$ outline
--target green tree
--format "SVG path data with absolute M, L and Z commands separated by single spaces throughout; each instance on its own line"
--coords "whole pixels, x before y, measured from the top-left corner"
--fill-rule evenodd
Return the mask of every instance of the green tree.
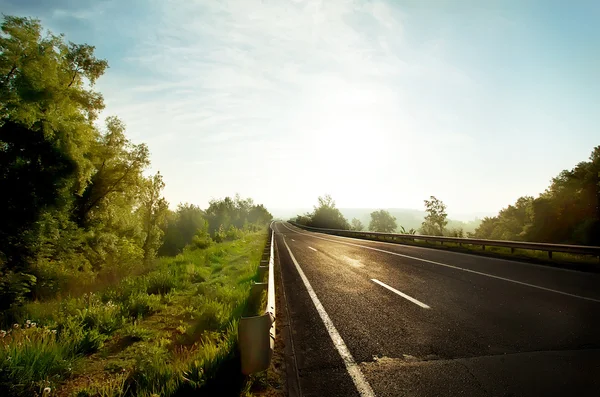
M 580 162 L 573 169 L 562 171 L 557 177 L 553 178 L 551 185 L 535 199 L 529 196 L 519 198 L 515 204 L 501 210 L 497 216 L 485 218 L 475 232 L 474 236 L 480 238 L 535 241 L 540 242 L 600 245 L 600 145 L 592 151 L 589 161 Z
M 168 212 L 166 215 L 166 223 L 164 233 L 164 241 L 159 250 L 159 255 L 168 255 L 172 256 L 182 252 L 186 245 L 192 243 L 195 235 L 201 230 L 208 234 L 209 227 L 207 222 L 204 217 L 204 212 L 196 205 L 186 203 L 184 204 L 179 204 L 175 212 Z M 204 237 L 203 233 L 199 238 L 203 241 Z
M 74 187 L 80 192 L 86 184 L 92 168 L 85 155 L 96 134 L 92 121 L 104 107 L 102 96 L 91 88 L 107 67 L 107 61 L 94 58 L 94 46 L 65 43 L 63 36 L 57 36 L 49 32 L 43 32 L 40 21 L 35 19 L 5 16 L 1 27 L 0 44 L 0 125 L 9 120 L 33 131 L 41 132 L 45 140 L 76 165 Z
M 378 210 L 380 211 L 375 211 L 370 214 L 371 220 L 369 226 L 369 230 L 373 231 L 378 232 L 390 233 L 396 230 L 397 226 L 396 222 L 396 218 L 391 215 L 388 211 L 382 210 Z
M 353 218 L 351 221 L 351 230 L 360 231 L 364 230 L 364 226 L 360 220 L 356 218 Z
M 152 177 L 147 179 L 141 195 L 141 201 L 139 209 L 143 222 L 143 233 L 144 235 L 142 248 L 144 251 L 144 259 L 147 261 L 154 258 L 159 248 L 162 244 L 163 230 L 168 208 L 168 203 L 162 196 L 162 191 L 165 185 L 160 174 L 158 173 Z
M 336 206 L 334 201 L 329 194 L 318 198 L 318 205 L 314 207 L 314 211 L 311 215 L 310 226 L 320 228 L 325 228 L 349 230 L 350 229 L 350 225 Z
M 125 126 L 117 117 L 109 117 L 106 121 L 106 132 L 98 137 L 91 146 L 90 157 L 94 170 L 89 183 L 76 201 L 75 216 L 80 226 L 87 227 L 94 221 L 95 215 L 106 211 L 107 207 L 115 196 L 123 196 L 133 201 L 144 185 L 143 172 L 150 164 L 148 147 L 144 144 L 134 144 L 125 137 Z
M 0 283 L 0 298 L 2 309 L 22 300 L 24 295 L 36 282 L 31 267 L 41 252 L 50 254 L 49 245 L 65 248 L 60 229 L 69 230 L 70 247 L 78 243 L 80 236 L 68 221 L 74 195 L 83 192 L 93 171 L 93 167 L 88 155 L 90 147 L 98 136 L 93 121 L 104 107 L 102 96 L 92 89 L 96 79 L 102 75 L 107 66 L 106 61 L 95 59 L 93 46 L 65 43 L 64 38 L 42 30 L 39 20 L 4 15 L 0 37 L 0 192 L 0 279 L 12 281 Z
M 434 196 L 430 196 L 430 200 L 424 200 L 426 215 L 421 227 L 421 233 L 427 235 L 434 235 L 443 236 L 445 227 L 448 223 L 447 219 L 446 206 L 443 202 Z

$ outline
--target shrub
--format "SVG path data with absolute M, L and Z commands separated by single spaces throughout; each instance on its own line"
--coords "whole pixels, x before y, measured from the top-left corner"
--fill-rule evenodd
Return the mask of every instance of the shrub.
M 109 335 L 118 329 L 126 322 L 121 313 L 121 308 L 110 301 L 104 304 L 94 295 L 94 302 L 91 302 L 86 308 L 77 310 L 77 315 L 75 316 L 75 320 L 80 322 L 83 327 L 88 330 L 97 329 L 100 333 Z
M 145 317 L 154 313 L 159 309 L 161 305 L 160 300 L 160 296 L 154 295 L 149 295 L 146 293 L 138 293 L 129 297 L 129 299 L 126 305 L 126 313 L 131 317 L 136 318 L 141 317 Z
M 215 232 L 213 238 L 214 241 L 218 243 L 220 243 L 226 240 L 226 234 L 222 224 Z
M 176 285 L 176 278 L 175 274 L 170 271 L 167 270 L 163 271 L 156 271 L 152 273 L 147 276 L 147 285 L 146 292 L 149 294 L 158 294 L 163 295 L 169 293 Z
M 212 241 L 209 234 L 205 231 L 200 231 L 200 230 L 193 236 L 192 241 L 192 247 L 198 249 L 205 249 L 209 247 L 211 245 Z
M 239 228 L 238 230 L 235 226 L 231 225 L 227 230 L 225 237 L 226 240 L 228 240 L 232 241 L 243 237 L 243 233 Z

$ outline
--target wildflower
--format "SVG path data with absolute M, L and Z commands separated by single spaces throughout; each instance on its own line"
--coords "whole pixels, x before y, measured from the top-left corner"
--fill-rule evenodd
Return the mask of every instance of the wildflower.
M 20 328 L 19 327 L 19 324 L 15 323 L 14 325 L 13 323 L 13 328 L 16 329 Z
M 51 391 L 51 388 L 49 387 L 45 387 L 47 388 L 44 388 L 43 392 L 43 396 L 47 396 L 50 395 Z
M 26 320 L 26 324 L 29 325 L 31 324 L 31 320 Z
M 7 334 L 6 331 L 2 330 L 0 330 L 0 338 L 4 338 L 6 335 Z
M 55 329 L 50 331 L 54 334 L 58 333 L 57 332 L 57 330 L 56 331 Z
M 32 328 L 34 328 L 38 325 L 34 322 L 32 322 L 31 325 Z

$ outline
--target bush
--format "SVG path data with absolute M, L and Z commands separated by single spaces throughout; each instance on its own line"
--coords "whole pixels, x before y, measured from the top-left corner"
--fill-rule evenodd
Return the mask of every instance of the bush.
M 25 273 L 17 273 L 0 269 L 0 312 L 8 309 L 13 306 L 17 306 L 23 304 L 38 280 L 34 275 Z
M 208 233 L 203 231 L 198 231 L 200 232 L 196 233 L 192 239 L 192 247 L 198 249 L 205 249 L 209 247 L 211 245 L 212 241 L 209 234 Z
M 228 240 L 232 241 L 243 237 L 243 233 L 239 228 L 238 230 L 235 226 L 231 225 L 228 229 L 225 236 L 225 239 Z
M 215 232 L 213 238 L 213 239 L 216 243 L 220 243 L 226 240 L 226 234 L 222 224 Z
M 156 271 L 148 275 L 147 280 L 148 285 L 146 289 L 147 294 L 153 295 L 154 294 L 158 294 L 163 295 L 168 293 L 175 287 L 177 283 L 175 274 L 167 270 L 163 271 Z
M 74 318 L 75 320 L 80 322 L 84 329 L 89 330 L 97 329 L 100 333 L 109 335 L 118 329 L 122 327 L 126 320 L 123 318 L 121 308 L 110 301 L 104 304 L 102 302 L 97 296 L 90 294 L 94 298 L 87 298 L 93 301 L 86 308 L 77 310 L 77 314 Z
M 149 295 L 146 293 L 138 293 L 129 297 L 126 308 L 126 313 L 131 317 L 136 318 L 141 317 L 145 317 L 154 313 L 159 309 L 161 305 L 160 300 L 160 296 L 154 295 Z

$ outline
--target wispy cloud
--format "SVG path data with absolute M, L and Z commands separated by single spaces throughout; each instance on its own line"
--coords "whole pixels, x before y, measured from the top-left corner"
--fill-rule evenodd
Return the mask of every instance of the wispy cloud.
M 125 121 L 131 138 L 149 143 L 154 169 L 161 170 L 167 183 L 166 194 L 171 202 L 186 201 L 205 203 L 209 198 L 240 192 L 274 207 L 305 206 L 325 191 L 333 194 L 341 205 L 421 207 L 423 198 L 436 193 L 457 211 L 497 209 L 520 195 L 541 192 L 550 176 L 586 156 L 597 129 L 597 80 L 591 71 L 598 54 L 583 39 L 600 30 L 580 30 L 591 24 L 573 22 L 557 34 L 554 30 L 563 17 L 500 2 L 423 2 L 380 0 L 80 0 L 56 0 L 50 4 L 41 0 L 0 0 L 3 11 L 41 17 L 45 26 L 66 34 L 69 40 L 96 45 L 98 55 L 107 58 L 111 67 L 97 85 L 107 101 L 106 115 L 117 115 Z M 572 146 L 573 125 L 583 138 Z M 457 187 L 457 174 L 463 186 Z

